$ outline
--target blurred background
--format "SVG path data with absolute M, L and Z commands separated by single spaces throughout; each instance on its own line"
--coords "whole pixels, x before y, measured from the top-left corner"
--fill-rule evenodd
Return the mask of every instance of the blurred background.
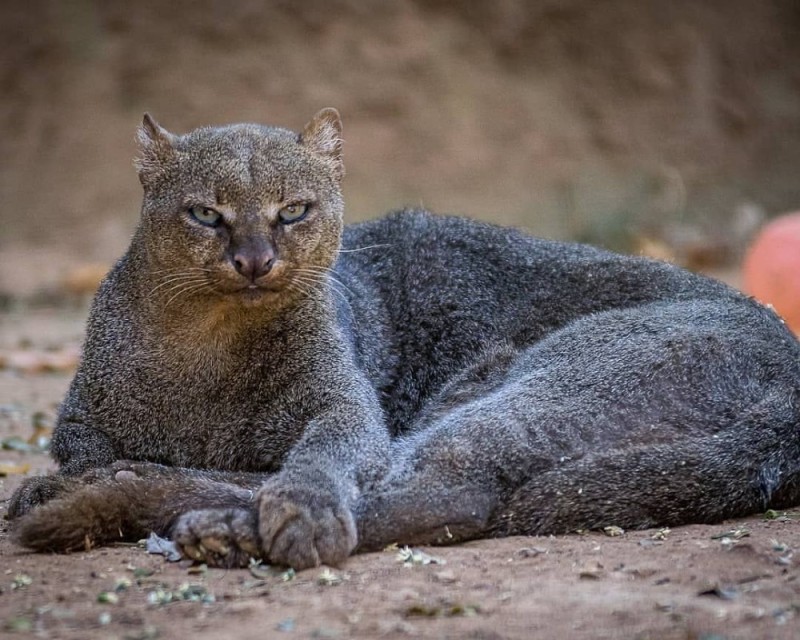
M 670 259 L 697 269 L 735 269 L 751 236 L 771 216 L 800 207 L 800 4 L 795 0 L 496 0 L 492 2 L 428 0 L 29 0 L 0 7 L 0 300 L 9 302 L 82 293 L 125 248 L 138 218 L 139 186 L 131 161 L 135 153 L 134 132 L 145 110 L 177 134 L 201 125 L 248 121 L 299 129 L 322 106 L 337 106 L 345 122 L 346 197 L 348 220 L 362 220 L 407 204 L 523 227 L 538 235 L 581 240 Z

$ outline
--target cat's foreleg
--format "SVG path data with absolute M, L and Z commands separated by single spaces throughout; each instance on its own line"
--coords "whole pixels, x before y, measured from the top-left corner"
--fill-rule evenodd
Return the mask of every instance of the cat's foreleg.
M 70 490 L 15 520 L 12 525 L 12 537 L 18 544 L 39 551 L 67 552 L 120 541 L 136 541 L 152 532 L 175 539 L 189 557 L 203 560 L 215 566 L 239 566 L 252 556 L 259 556 L 255 494 L 266 475 L 200 471 L 141 463 L 119 462 L 102 478 L 94 477 L 91 482 L 73 485 Z
M 76 478 L 88 470 L 102 467 L 111 463 L 115 458 L 111 441 L 105 434 L 81 422 L 61 419 L 54 432 L 51 447 L 52 455 L 60 465 L 59 471 L 53 474 L 32 477 L 25 480 L 12 496 L 8 509 L 8 516 L 13 519 L 22 516 L 36 507 L 73 489 L 81 483 Z

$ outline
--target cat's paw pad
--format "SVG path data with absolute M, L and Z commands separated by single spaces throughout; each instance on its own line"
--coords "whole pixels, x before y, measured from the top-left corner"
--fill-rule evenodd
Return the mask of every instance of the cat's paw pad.
M 28 513 L 36 507 L 45 503 L 59 496 L 75 484 L 75 480 L 61 475 L 38 476 L 26 479 L 14 493 L 9 502 L 7 513 L 9 519 L 16 519 Z
M 173 539 L 184 556 L 211 566 L 230 568 L 247 566 L 252 558 L 259 558 L 261 554 L 255 513 L 244 509 L 221 508 L 190 511 L 180 516 L 173 529 Z
M 270 483 L 258 491 L 259 521 L 258 525 L 265 557 L 270 563 L 288 566 L 298 570 L 323 564 L 336 566 L 344 561 L 355 548 L 357 541 L 355 522 L 350 510 L 332 493 L 304 486 L 287 486 L 277 483 Z

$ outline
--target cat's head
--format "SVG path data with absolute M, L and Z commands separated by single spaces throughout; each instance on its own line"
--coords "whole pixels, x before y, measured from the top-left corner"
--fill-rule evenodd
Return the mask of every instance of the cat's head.
M 336 258 L 342 232 L 343 204 L 340 185 L 344 172 L 341 155 L 341 120 L 336 109 L 322 109 L 299 134 L 285 129 L 249 124 L 243 124 L 214 128 L 200 128 L 182 136 L 169 133 L 146 114 L 138 133 L 140 152 L 136 165 L 144 191 L 139 237 L 143 240 L 156 280 L 158 295 L 176 295 L 185 299 L 209 296 L 237 305 L 257 306 L 300 295 L 321 280 Z

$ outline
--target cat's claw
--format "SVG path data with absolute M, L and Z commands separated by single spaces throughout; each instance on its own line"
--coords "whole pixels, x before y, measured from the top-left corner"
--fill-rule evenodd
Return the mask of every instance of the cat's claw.
M 229 568 L 246 567 L 252 558 L 258 558 L 261 554 L 255 513 L 244 509 L 229 508 L 194 510 L 181 515 L 173 529 L 173 539 L 184 556 L 211 566 Z

